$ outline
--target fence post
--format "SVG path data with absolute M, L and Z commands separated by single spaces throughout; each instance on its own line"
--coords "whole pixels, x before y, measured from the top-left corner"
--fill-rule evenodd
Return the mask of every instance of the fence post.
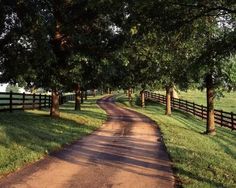
M 195 103 L 193 101 L 193 114 L 195 117 Z
M 65 97 L 67 96 L 63 96 L 62 99 L 62 104 L 66 103 L 68 101 L 65 101 Z
M 221 127 L 223 124 L 223 110 L 220 111 L 221 115 Z
M 171 109 L 174 109 L 174 100 L 172 99 L 174 99 L 171 95 Z
M 46 100 L 47 98 L 45 93 L 44 98 L 44 108 L 46 108 Z
M 232 126 L 232 130 L 234 130 L 234 114 L 235 113 L 231 112 L 231 120 Z
M 62 105 L 62 97 L 60 93 L 59 96 L 59 105 Z
M 66 103 L 64 101 L 64 97 L 62 93 L 61 94 L 61 104 L 62 104 Z
M 39 110 L 41 110 L 41 92 L 39 95 Z
M 35 109 L 35 92 L 33 95 L 33 109 Z
M 185 103 L 186 107 L 186 112 L 188 112 L 188 104 L 187 103 L 188 101 L 186 99 Z
M 145 106 L 145 94 L 146 92 L 145 91 L 141 91 L 140 95 L 141 94 L 140 98 L 141 96 L 141 107 L 144 108 Z
M 204 116 L 203 111 L 203 105 L 201 105 L 201 115 L 203 120 L 204 118 L 204 117 L 203 114 Z
M 22 107 L 24 111 L 25 109 L 25 92 L 23 92 Z
M 49 96 L 46 96 L 46 107 L 49 107 L 50 105 L 50 100 Z
M 12 110 L 12 106 L 13 100 L 12 102 L 13 98 L 12 100 L 13 96 L 13 92 L 11 90 L 10 93 L 10 99 L 9 104 L 10 112 L 12 112 L 13 108 Z
M 69 95 L 65 95 L 63 101 L 65 103 L 71 100 L 68 99 L 71 97 Z
M 50 109 L 51 105 L 51 96 L 48 96 L 48 106 Z

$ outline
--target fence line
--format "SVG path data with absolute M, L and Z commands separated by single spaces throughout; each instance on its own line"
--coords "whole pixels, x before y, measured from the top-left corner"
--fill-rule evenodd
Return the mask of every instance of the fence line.
M 71 94 L 63 95 L 62 94 L 60 95 L 59 104 L 61 105 L 69 101 L 74 101 L 75 99 L 75 94 Z
M 46 108 L 50 108 L 51 104 L 51 96 L 49 95 L 43 94 L 45 95 L 39 94 L 30 94 L 22 93 L 4 92 L 0 92 L 0 111 L 8 111 L 12 112 L 14 110 L 36 109 Z M 59 101 L 60 105 L 70 100 L 74 100 L 75 98 L 76 97 L 72 94 L 68 95 L 60 95 L 60 97 Z
M 178 109 L 183 111 L 194 115 L 203 119 L 207 119 L 207 107 L 202 105 L 199 105 L 193 102 L 188 102 L 190 101 L 175 98 L 171 98 L 171 107 L 174 109 Z M 215 109 L 214 111 L 215 119 L 215 123 L 221 126 L 223 126 L 231 129 L 234 130 L 236 129 L 236 114 L 235 114 L 232 112 L 226 112 L 222 110 L 219 110 Z M 158 102 L 165 105 L 166 103 L 166 96 L 161 94 L 153 93 L 146 91 L 145 92 L 145 99 L 147 99 Z

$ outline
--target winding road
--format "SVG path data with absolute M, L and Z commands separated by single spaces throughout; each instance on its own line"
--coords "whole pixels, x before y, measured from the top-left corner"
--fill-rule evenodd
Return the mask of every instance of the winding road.
M 171 166 L 171 162 L 166 151 L 158 129 L 154 122 L 145 116 L 140 114 L 117 106 L 111 96 L 107 96 L 98 101 L 99 106 L 105 110 L 109 116 L 108 120 L 101 128 L 90 135 L 79 140 L 74 144 L 65 148 L 61 151 L 49 156 L 42 160 L 0 180 L 0 187 L 3 188 L 7 187 L 26 188 L 101 188 L 173 188 L 175 182 Z

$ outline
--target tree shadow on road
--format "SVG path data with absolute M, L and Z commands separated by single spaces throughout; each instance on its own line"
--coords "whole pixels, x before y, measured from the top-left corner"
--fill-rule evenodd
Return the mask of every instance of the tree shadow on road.
M 0 118 L 0 150 L 1 154 L 0 161 L 0 174 L 8 173 L 16 169 L 41 158 L 51 152 L 60 149 L 64 144 L 68 144 L 76 140 L 85 135 L 89 134 L 100 126 L 106 118 L 105 113 L 101 113 L 101 110 L 87 108 L 82 112 L 75 112 L 68 110 L 73 105 L 72 103 L 63 105 L 60 118 L 51 118 L 49 115 L 48 109 L 40 110 L 16 111 L 12 113 L 6 112 L 2 112 Z

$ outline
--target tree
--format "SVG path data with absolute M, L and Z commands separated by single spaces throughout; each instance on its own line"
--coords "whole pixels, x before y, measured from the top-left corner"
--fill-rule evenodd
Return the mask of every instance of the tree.
M 59 27 L 54 28 L 54 20 L 56 23 L 56 12 L 52 12 L 55 8 L 52 1 L 51 7 L 52 9 L 46 6 L 45 2 L 25 1 L 18 2 L 14 1 L 9 2 L 3 1 L 1 6 L 5 6 L 9 12 L 6 12 L 4 16 L 6 20 L 11 14 L 10 20 L 11 22 L 6 24 L 6 29 L 3 31 L 4 35 L 1 41 L 3 45 L 1 49 L 3 52 L 1 67 L 2 73 L 1 80 L 16 83 L 19 79 L 23 79 L 29 84 L 37 87 L 41 86 L 45 88 L 49 87 L 54 88 L 59 84 L 59 78 L 57 77 L 58 65 L 62 60 L 57 60 L 62 58 L 57 57 L 56 49 L 60 42 L 55 42 L 60 39 Z M 56 101 L 52 100 L 52 104 L 51 115 L 58 116 L 57 110 L 58 106 Z M 57 93 L 53 92 L 55 89 L 52 89 L 52 96 L 53 99 L 58 97 Z M 64 49 L 64 45 L 60 47 Z
M 19 89 L 18 85 L 14 85 L 8 84 L 6 88 L 6 92 L 10 92 L 11 91 L 15 93 L 19 93 Z
M 203 87 L 206 87 L 207 107 L 207 124 L 206 133 L 213 135 L 216 133 L 214 121 L 214 99 L 219 91 L 223 89 L 228 91 L 232 89 L 236 82 L 235 78 L 231 76 L 233 71 L 229 67 L 233 68 L 235 63 L 232 59 L 235 53 L 236 48 L 235 41 L 236 43 L 235 37 L 228 39 L 223 38 L 223 35 L 220 35 L 211 39 L 211 41 L 207 41 L 204 46 L 205 46 L 199 54 L 200 55 L 195 57 L 195 61 L 192 62 L 195 71 L 193 71 L 195 81 L 201 82 Z M 197 75 L 196 73 L 197 70 Z
M 5 1 L 1 2 L 2 7 L 8 6 L 10 12 L 2 13 L 5 19 L 12 15 L 14 16 L 6 26 L 11 29 L 5 29 L 3 37 L 0 42 L 3 47 L 4 52 L 1 58 L 3 62 L 1 65 L 2 73 L 2 80 L 10 81 L 14 83 L 21 77 L 30 84 L 38 87 L 51 88 L 52 94 L 51 116 L 59 116 L 58 110 L 58 95 L 64 84 L 67 83 L 69 72 L 75 66 L 70 64 L 68 60 L 73 51 L 91 56 L 95 59 L 104 56 L 108 52 L 112 50 L 109 46 L 116 46 L 117 35 L 115 36 L 112 28 L 112 24 L 111 16 L 102 8 L 103 4 L 92 1 L 64 1 L 13 1 L 9 2 Z M 1 25 L 4 25 L 3 20 L 1 20 Z M 16 58 L 19 63 L 14 63 Z M 22 53 L 18 54 L 21 49 Z
M 190 1 L 180 2 L 170 0 L 126 1 L 113 2 L 108 0 L 102 1 L 62 1 L 31 1 L 1 1 L 0 7 L 4 9 L 1 13 L 0 26 L 2 33 L 0 39 L 1 81 L 16 83 L 19 79 L 24 80 L 30 85 L 38 87 L 51 88 L 53 101 L 51 115 L 58 116 L 58 91 L 65 89 L 70 90 L 74 85 L 93 88 L 100 87 L 119 87 L 127 89 L 139 85 L 144 88 L 160 82 L 167 90 L 167 104 L 166 114 L 171 114 L 171 104 L 169 92 L 174 84 L 186 89 L 192 82 L 205 83 L 208 91 L 208 109 L 209 121 L 213 114 L 213 90 L 219 86 L 226 85 L 233 87 L 232 81 L 229 77 L 230 72 L 229 67 L 234 65 L 228 61 L 235 53 L 235 3 L 231 1 L 214 1 L 205 0 L 194 2 Z M 209 133 L 214 132 L 213 126 L 207 125 Z M 227 70 L 226 74 L 220 70 Z M 78 56 L 79 58 L 72 58 Z
M 187 82 L 182 79 L 182 83 L 184 81 L 186 86 L 190 84 L 188 82 L 196 81 L 199 83 L 205 83 L 207 88 L 208 114 L 207 133 L 211 134 L 215 134 L 214 121 L 213 117 L 214 113 L 213 103 L 214 99 L 213 91 L 217 85 L 221 87 L 232 83 L 228 77 L 229 72 L 225 73 L 220 70 L 225 70 L 229 67 L 227 59 L 235 53 L 235 13 L 236 4 L 232 1 L 209 1 L 207 0 L 195 2 L 184 2 L 162 1 L 153 1 L 151 0 L 147 2 L 139 1 L 129 4 L 130 16 L 130 21 L 135 27 L 138 33 L 146 33 L 151 29 L 155 28 L 155 31 L 159 34 L 164 32 L 171 36 L 171 38 L 176 37 L 180 34 L 185 39 L 180 41 L 180 49 L 184 49 L 183 47 L 187 44 L 188 48 L 183 51 L 188 64 L 186 64 L 187 72 Z M 176 52 L 173 60 L 177 57 L 182 57 Z M 173 54 L 169 48 L 170 51 L 166 54 Z M 169 66 L 166 70 L 172 71 Z M 164 42 L 164 45 L 168 45 L 168 42 Z M 173 61 L 169 64 L 173 67 Z M 183 60 L 185 58 L 177 58 Z M 195 79 L 196 76 L 200 79 Z M 222 80 L 220 82 L 215 80 Z M 170 45 L 173 42 L 172 39 Z

